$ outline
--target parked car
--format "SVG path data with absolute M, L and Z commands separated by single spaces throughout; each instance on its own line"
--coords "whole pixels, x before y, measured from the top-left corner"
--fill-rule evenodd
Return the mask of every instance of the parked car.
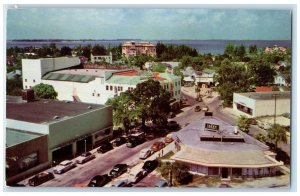
M 162 142 L 156 142 L 152 144 L 151 149 L 151 150 L 155 152 L 160 150 L 165 147 L 165 144 Z
M 113 149 L 113 148 L 112 144 L 108 141 L 104 142 L 97 150 L 98 153 L 104 153 L 109 151 Z
M 145 159 L 149 157 L 152 153 L 152 151 L 150 149 L 146 148 L 144 149 L 142 149 L 139 154 L 139 158 L 141 159 Z
M 66 161 L 62 161 L 59 165 L 55 167 L 53 172 L 56 174 L 61 174 L 75 167 L 76 165 L 75 163 L 69 160 L 64 160 Z
M 144 133 L 138 133 L 130 135 L 126 144 L 126 145 L 128 148 L 132 148 L 138 145 L 143 143 L 145 141 L 145 137 Z
M 179 124 L 175 121 L 169 121 L 167 124 L 167 126 L 171 129 L 178 129 L 179 128 Z
M 164 180 L 160 180 L 156 182 L 155 187 L 159 187 L 160 188 L 164 187 L 168 187 L 169 185 L 168 181 Z
M 107 174 L 103 175 L 100 175 L 94 176 L 91 180 L 88 185 L 88 187 L 102 187 L 106 184 L 112 180 Z
M 209 111 L 209 110 L 208 106 L 205 106 L 201 109 L 204 111 Z
M 166 143 L 170 143 L 174 141 L 173 137 L 172 139 L 172 134 L 168 134 L 164 139 L 165 144 Z
M 131 187 L 132 186 L 131 182 L 127 179 L 122 180 L 116 181 L 112 184 L 112 187 Z
M 155 160 L 149 160 L 145 162 L 142 168 L 144 170 L 148 173 L 152 172 L 153 170 L 157 168 L 158 164 L 158 161 L 154 159 Z
M 37 186 L 45 182 L 55 178 L 53 174 L 54 173 L 48 172 L 43 172 L 41 173 L 40 173 L 36 175 L 32 178 L 28 180 L 28 184 L 31 186 Z
M 201 110 L 201 108 L 198 104 L 196 107 L 195 105 L 194 111 L 196 112 L 200 112 Z
M 128 165 L 126 164 L 119 164 L 115 165 L 111 171 L 109 173 L 110 176 L 115 178 L 126 172 L 128 168 Z
M 82 154 L 76 159 L 76 163 L 81 164 L 85 163 L 95 158 L 95 155 L 90 153 L 91 152 L 86 152 Z
M 117 138 L 116 138 L 112 143 L 114 147 L 116 147 L 126 143 L 127 141 L 128 140 L 124 137 L 122 136 Z
M 147 173 L 145 170 L 139 170 L 141 171 L 136 171 L 129 174 L 128 182 L 129 181 L 131 183 L 136 183 L 140 181 Z

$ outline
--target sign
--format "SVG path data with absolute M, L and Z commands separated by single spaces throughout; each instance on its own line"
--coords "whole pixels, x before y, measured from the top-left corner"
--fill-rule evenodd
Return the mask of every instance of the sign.
M 219 125 L 212 124 L 206 123 L 205 126 L 205 128 L 215 130 L 219 130 Z

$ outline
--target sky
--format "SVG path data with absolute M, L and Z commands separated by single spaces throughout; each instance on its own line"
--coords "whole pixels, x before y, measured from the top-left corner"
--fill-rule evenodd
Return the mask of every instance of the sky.
M 215 39 L 232 40 L 291 40 L 291 14 L 289 10 L 235 9 L 177 9 L 173 8 L 169 9 L 121 8 L 41 8 L 33 8 L 7 9 L 7 40 L 20 39 L 132 39 L 155 40 L 178 40 L 182 39 L 197 40 L 211 40 Z

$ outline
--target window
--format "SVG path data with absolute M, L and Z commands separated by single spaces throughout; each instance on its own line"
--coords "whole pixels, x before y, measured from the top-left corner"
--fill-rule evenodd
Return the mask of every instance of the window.
M 94 96 L 94 93 L 92 93 L 92 96 Z
M 123 87 L 121 85 L 121 91 L 123 91 Z
M 110 86 L 110 91 L 114 90 L 113 89 L 113 86 Z
M 26 84 L 25 89 L 27 89 L 27 85 Z
M 98 92 L 97 96 L 100 97 L 100 94 Z
M 118 91 L 121 91 L 121 87 L 119 85 L 118 87 Z
M 107 84 L 106 86 L 106 90 L 109 90 L 109 86 Z
M 27 79 L 25 79 L 25 82 L 27 82 Z
M 94 60 L 97 60 L 97 57 L 94 57 Z
M 35 83 L 35 80 L 33 80 L 33 83 Z
M 29 86 L 30 90 L 32 87 L 33 86 Z

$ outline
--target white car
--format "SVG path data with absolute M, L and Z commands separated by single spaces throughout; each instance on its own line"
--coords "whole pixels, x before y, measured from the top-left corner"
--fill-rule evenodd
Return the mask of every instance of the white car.
M 85 163 L 95 158 L 95 155 L 90 153 L 91 152 L 87 152 L 82 154 L 76 159 L 76 163 L 81 164 Z
M 128 180 L 129 182 L 134 184 L 135 183 L 136 183 L 142 179 L 142 178 L 146 176 L 147 172 L 144 170 L 140 170 L 142 171 L 138 171 L 130 173 L 129 176 Z
M 69 160 L 64 160 L 66 161 L 62 161 L 59 165 L 54 168 L 53 172 L 56 174 L 61 174 L 75 167 L 76 165 L 75 163 Z
M 142 149 L 139 154 L 139 158 L 141 159 L 145 159 L 151 155 L 152 153 L 153 152 L 149 149 L 145 148 L 146 149 Z

